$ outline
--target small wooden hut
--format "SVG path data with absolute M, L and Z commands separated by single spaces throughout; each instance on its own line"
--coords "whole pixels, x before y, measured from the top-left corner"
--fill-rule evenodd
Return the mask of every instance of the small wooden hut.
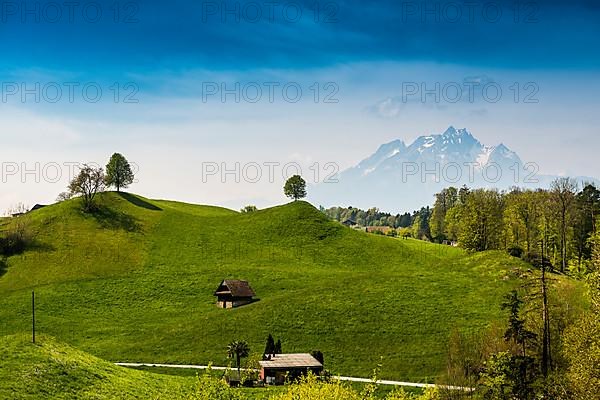
M 254 300 L 255 293 L 247 281 L 231 279 L 225 279 L 220 284 L 214 294 L 217 298 L 217 306 L 220 308 L 232 308 L 241 306 L 247 304 L 252 303 Z

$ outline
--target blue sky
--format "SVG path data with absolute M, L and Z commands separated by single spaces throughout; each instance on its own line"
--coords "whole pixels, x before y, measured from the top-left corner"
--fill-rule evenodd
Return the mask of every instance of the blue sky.
M 596 175 L 600 165 L 596 155 L 600 142 L 597 92 L 600 87 L 600 8 L 595 1 L 494 2 L 418 1 L 319 1 L 308 1 L 80 2 L 72 8 L 60 2 L 3 3 L 0 16 L 2 102 L 0 106 L 0 130 L 4 163 L 0 204 L 2 211 L 16 203 L 50 202 L 66 185 L 66 175 L 52 182 L 40 172 L 25 173 L 48 165 L 91 161 L 103 164 L 113 151 L 121 151 L 140 168 L 135 191 L 151 196 L 238 207 L 249 202 L 262 206 L 282 202 L 281 179 L 237 182 L 229 175 L 203 182 L 202 169 L 208 162 L 231 167 L 237 163 L 299 163 L 307 176 L 311 166 L 332 163 L 343 169 L 365 158 L 382 143 L 398 138 L 409 141 L 419 135 L 445 131 L 446 126 L 466 127 L 485 144 L 504 143 L 526 160 L 539 163 L 542 173 Z M 503 93 L 496 103 L 476 95 L 473 101 L 413 97 L 402 102 L 408 83 L 432 88 L 471 82 L 497 82 Z M 287 101 L 283 88 L 303 91 L 297 102 Z M 103 91 L 95 103 L 81 90 Z M 238 93 L 240 102 L 231 93 L 221 100 L 222 88 Z M 258 101 L 252 101 L 257 86 L 263 91 Z M 274 97 L 270 102 L 266 84 L 272 85 Z M 67 93 L 67 86 L 74 87 L 72 102 Z M 63 91 L 54 103 L 56 85 Z M 16 162 L 19 173 L 10 172 Z M 30 90 L 23 98 L 23 85 Z

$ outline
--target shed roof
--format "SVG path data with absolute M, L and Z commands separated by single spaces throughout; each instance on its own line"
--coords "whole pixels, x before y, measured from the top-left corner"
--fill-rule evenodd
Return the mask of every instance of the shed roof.
M 230 279 L 226 279 L 221 282 L 214 295 L 220 294 L 229 293 L 233 296 L 238 297 L 251 297 L 255 296 L 255 293 L 247 281 Z M 227 289 L 225 292 L 221 289 L 224 285 Z
M 40 204 L 35 204 L 31 209 L 30 211 L 33 211 L 46 207 L 46 205 Z
M 300 353 L 296 354 L 278 354 L 274 356 L 269 360 L 259 361 L 260 366 L 264 368 L 314 368 L 323 367 L 323 365 L 310 354 L 306 353 Z

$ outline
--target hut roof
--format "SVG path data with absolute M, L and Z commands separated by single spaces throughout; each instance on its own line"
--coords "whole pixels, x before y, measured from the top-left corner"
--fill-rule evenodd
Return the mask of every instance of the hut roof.
M 247 281 L 230 279 L 227 279 L 222 281 L 214 295 L 223 294 L 230 294 L 236 297 L 251 297 L 255 296 L 255 293 Z
M 306 353 L 299 353 L 297 354 L 278 354 L 274 356 L 269 360 L 259 361 L 260 366 L 264 368 L 318 368 L 324 366 L 310 354 Z

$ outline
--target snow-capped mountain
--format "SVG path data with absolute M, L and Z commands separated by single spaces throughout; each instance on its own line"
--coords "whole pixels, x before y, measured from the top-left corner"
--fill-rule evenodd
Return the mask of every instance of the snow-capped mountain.
M 479 169 L 485 168 L 493 163 L 497 163 L 501 165 L 513 165 L 517 166 L 522 164 L 520 158 L 512 151 L 502 144 L 495 146 L 484 146 L 466 129 L 456 129 L 451 126 L 444 133 L 440 134 L 419 137 L 408 147 L 403 141 L 398 140 L 382 145 L 373 155 L 359 163 L 356 167 L 347 172 L 358 172 L 363 176 L 374 172 L 378 169 L 393 169 L 405 163 L 439 163 L 440 167 L 445 164 L 454 163 L 461 165 L 465 163 L 473 163 L 474 168 Z
M 481 143 L 466 129 L 456 129 L 450 126 L 444 133 L 418 137 L 410 146 L 400 139 L 381 145 L 376 152 L 353 167 L 344 171 L 339 174 L 337 183 L 324 183 L 313 186 L 309 192 L 310 200 L 327 207 L 336 205 L 366 208 L 375 206 L 388 211 L 405 211 L 419 208 L 433 203 L 435 193 L 448 186 L 462 186 L 507 189 L 513 186 L 536 188 L 541 187 L 548 187 L 554 176 L 540 175 L 536 165 L 532 163 L 523 163 L 519 156 L 503 144 L 488 146 Z

